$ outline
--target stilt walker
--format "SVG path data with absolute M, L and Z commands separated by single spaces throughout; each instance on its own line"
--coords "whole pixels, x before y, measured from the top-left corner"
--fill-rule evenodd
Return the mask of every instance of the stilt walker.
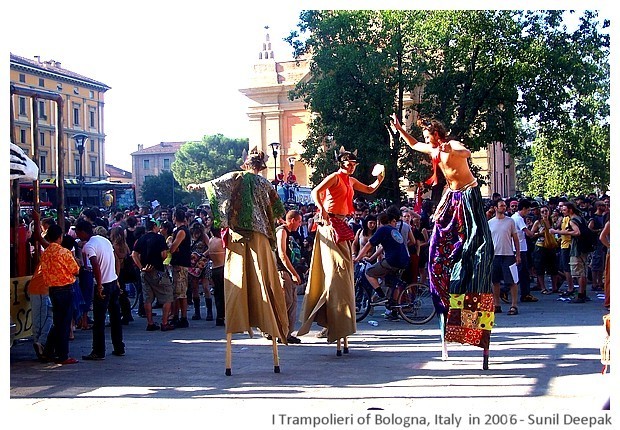
M 226 341 L 225 374 L 229 377 L 232 373 L 232 334 L 246 332 L 253 337 L 252 327 L 257 327 L 264 333 L 271 335 L 275 373 L 280 373 L 280 368 L 276 338 L 286 344 L 288 328 L 287 312 L 284 294 L 277 269 L 275 253 L 275 221 L 284 214 L 284 207 L 275 190 L 268 180 L 257 173 L 266 168 L 266 155 L 255 148 L 249 154 L 242 167 L 246 171 L 229 173 L 219 178 L 200 184 L 189 184 L 188 190 L 204 188 L 210 201 L 215 227 L 223 227 L 222 236 L 226 251 L 224 270 L 224 290 Z
M 351 176 L 357 165 L 357 151 L 349 152 L 342 147 L 335 154 L 340 170 L 327 176 L 311 193 L 318 210 L 316 223 L 317 227 L 310 265 L 309 276 L 303 305 L 300 314 L 301 328 L 297 331 L 298 336 L 308 333 L 313 322 L 327 329 L 327 339 L 329 343 L 336 342 L 336 356 L 342 356 L 344 343 L 344 354 L 349 352 L 348 336 L 356 332 L 354 285 L 354 272 L 352 252 L 352 241 L 355 235 L 345 221 L 345 217 L 354 213 L 353 200 L 354 190 L 368 194 L 373 193 L 383 181 L 384 173 L 380 168 L 376 173 L 377 180 L 371 185 L 366 185 Z
M 433 167 L 433 176 L 426 182 L 433 185 L 437 183 L 438 167 L 447 181 L 447 187 L 433 215 L 434 225 L 430 241 L 428 266 L 430 287 L 439 319 L 442 341 L 442 359 L 448 359 L 447 342 L 456 342 L 478 346 L 483 349 L 483 369 L 488 369 L 490 336 L 494 321 L 494 304 L 491 279 L 491 272 L 494 253 L 492 240 L 483 206 L 480 190 L 467 162 L 472 153 L 460 142 L 448 139 L 445 128 L 439 121 L 420 119 L 416 122 L 423 132 L 426 142 L 419 142 L 404 130 L 397 117 L 393 114 L 391 125 L 396 137 L 400 134 L 411 148 L 431 156 Z

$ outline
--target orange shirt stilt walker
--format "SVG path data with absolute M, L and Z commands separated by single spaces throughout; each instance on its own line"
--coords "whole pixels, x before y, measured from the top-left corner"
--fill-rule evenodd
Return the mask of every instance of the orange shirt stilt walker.
M 316 187 L 312 190 L 312 198 L 316 203 L 318 211 L 316 224 L 317 228 L 310 265 L 309 278 L 300 317 L 302 325 L 298 332 L 298 336 L 308 333 L 313 322 L 327 329 L 328 343 L 343 338 L 356 332 L 354 288 L 353 281 L 352 241 L 355 235 L 345 222 L 345 217 L 354 213 L 353 199 L 354 191 L 370 194 L 375 192 L 384 179 L 384 171 L 377 172 L 377 180 L 371 185 L 365 185 L 352 176 L 357 165 L 357 151 L 353 152 L 346 151 L 341 147 L 335 158 L 339 165 L 339 170 L 329 175 Z

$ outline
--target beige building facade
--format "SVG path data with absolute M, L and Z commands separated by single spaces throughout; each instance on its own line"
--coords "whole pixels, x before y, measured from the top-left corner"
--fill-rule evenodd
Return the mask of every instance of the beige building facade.
M 311 119 L 311 112 L 305 109 L 303 100 L 289 100 L 288 93 L 299 82 L 309 78 L 309 59 L 279 62 L 275 60 L 276 55 L 271 48 L 270 36 L 266 32 L 262 47 L 257 57 L 249 87 L 240 90 L 251 102 L 247 113 L 250 123 L 249 146 L 261 149 L 270 155 L 266 177 L 271 181 L 282 168 L 286 176 L 291 163 L 299 184 L 305 186 L 313 186 L 309 181 L 311 169 L 300 161 L 300 156 L 303 151 L 301 144 L 308 134 L 308 125 Z M 501 143 L 495 141 L 486 148 L 472 154 L 472 162 L 481 168 L 480 174 L 487 177 L 489 184 L 481 187 L 482 197 L 490 197 L 493 192 L 499 192 L 504 197 L 513 196 L 516 190 L 514 162 Z M 415 184 L 409 184 L 404 179 L 401 184 L 411 198 L 415 196 Z M 416 91 L 406 96 L 405 103 L 410 104 L 422 97 L 421 91 Z M 281 144 L 275 166 L 270 145 L 273 141 Z
M 57 121 L 57 109 L 56 102 L 42 98 L 36 99 L 37 118 L 33 119 L 34 108 L 32 98 L 16 94 L 11 97 L 13 111 L 12 116 L 14 143 L 21 147 L 31 157 L 34 153 L 33 144 L 37 144 L 37 157 L 33 160 L 39 167 L 39 180 L 55 179 L 59 163 L 63 163 L 64 177 L 68 179 L 77 179 L 80 167 L 80 156 L 73 138 L 74 134 L 84 134 L 88 137 L 81 157 L 84 181 L 91 182 L 105 179 L 105 161 L 104 94 L 111 88 L 103 83 L 64 68 L 59 60 L 43 60 L 38 56 L 31 59 L 10 53 L 10 82 L 13 86 L 37 91 L 39 90 L 60 95 L 63 100 L 63 141 L 66 147 L 64 160 L 58 160 L 56 127 Z M 33 120 L 37 121 L 38 136 L 33 135 L 32 128 Z
M 142 202 L 141 190 L 146 178 L 153 176 L 157 176 L 163 172 L 171 170 L 171 166 L 175 159 L 175 154 L 185 142 L 160 142 L 159 144 L 145 148 L 142 144 L 138 144 L 138 150 L 130 154 L 132 158 L 132 176 L 134 181 L 136 193 L 136 201 Z

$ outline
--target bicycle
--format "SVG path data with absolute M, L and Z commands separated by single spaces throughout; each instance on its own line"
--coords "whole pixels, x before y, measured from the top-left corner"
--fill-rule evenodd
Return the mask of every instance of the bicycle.
M 125 284 L 125 291 L 127 295 L 130 300 L 132 310 L 136 308 L 139 302 L 139 295 L 137 292 L 137 287 L 135 283 L 130 282 Z
M 367 262 L 363 262 L 356 269 L 354 286 L 356 306 L 356 323 L 364 320 L 375 306 L 384 306 L 388 310 L 396 310 L 401 318 L 411 324 L 421 325 L 430 321 L 436 314 L 429 287 L 425 284 L 415 283 L 408 284 L 402 280 L 402 274 L 405 270 L 401 270 L 395 275 L 389 275 L 385 277 L 382 287 L 385 291 L 388 302 L 377 302 L 377 295 L 367 280 L 364 273 Z

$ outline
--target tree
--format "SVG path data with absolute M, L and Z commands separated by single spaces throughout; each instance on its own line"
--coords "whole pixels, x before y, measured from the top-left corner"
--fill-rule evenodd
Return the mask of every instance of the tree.
M 386 180 L 377 195 L 398 199 L 400 195 L 398 161 L 406 151 L 399 139 L 392 142 L 385 128 L 388 117 L 394 109 L 394 100 L 404 79 L 415 80 L 414 76 L 408 74 L 412 67 L 406 68 L 405 45 L 410 19 L 404 19 L 420 12 L 412 11 L 305 11 L 301 14 L 300 30 L 312 33 L 302 44 L 298 32 L 292 32 L 287 39 L 294 48 L 297 57 L 312 51 L 311 69 L 312 79 L 307 82 L 300 82 L 291 94 L 290 98 L 302 98 L 310 109 L 317 114 L 309 125 L 309 135 L 303 144 L 305 151 L 301 158 L 315 169 L 311 181 L 317 183 L 335 168 L 334 150 L 343 145 L 348 151 L 358 149 L 359 166 L 356 176 L 367 177 L 375 163 L 386 164 Z
M 181 188 L 180 184 L 175 180 L 171 171 L 163 171 L 157 176 L 151 176 L 146 178 L 141 188 L 142 204 L 148 204 L 156 199 L 163 206 L 167 206 L 172 207 L 178 204 L 196 206 L 202 203 L 202 199 L 194 193 L 187 192 L 184 188 Z
M 534 141 L 531 148 L 533 156 L 531 167 L 530 181 L 524 183 L 524 192 L 528 195 L 548 198 L 552 196 L 571 196 L 584 195 L 594 191 L 600 194 L 607 191 L 610 181 L 609 127 L 589 126 L 584 129 L 574 129 L 573 134 L 568 140 L 558 139 L 552 142 L 547 137 L 541 136 Z
M 198 142 L 186 142 L 175 155 L 175 160 L 172 164 L 171 168 L 175 178 L 184 189 L 188 184 L 204 182 L 216 178 L 231 171 L 238 170 L 243 162 L 242 157 L 243 151 L 248 149 L 248 138 L 237 139 L 227 138 L 220 134 L 205 136 Z
M 609 35 L 600 30 L 609 26 L 607 19 L 601 25 L 596 12 L 584 12 L 575 31 L 566 30 L 564 11 L 304 11 L 300 16 L 299 31 L 311 33 L 303 42 L 299 33 L 293 31 L 287 39 L 298 56 L 312 52 L 311 79 L 300 83 L 290 96 L 302 98 L 316 115 L 308 137 L 304 142 L 304 160 L 317 169 L 313 182 L 328 173 L 321 170 L 331 164 L 330 140 L 351 150 L 359 149 L 362 176 L 375 160 L 386 163 L 388 187 L 384 190 L 393 197 L 397 192 L 398 176 L 405 176 L 417 182 L 428 167 L 397 140 L 392 143 L 384 127 L 391 112 L 403 112 L 406 94 L 423 89 L 421 98 L 409 104 L 409 111 L 418 115 L 435 117 L 446 124 L 454 137 L 475 151 L 495 141 L 501 142 L 511 155 L 518 157 L 525 146 L 521 124 L 522 118 L 534 122 L 539 135 L 570 136 L 576 127 L 582 130 L 593 124 L 606 124 L 609 111 Z M 410 131 L 415 135 L 421 134 L 418 128 Z

